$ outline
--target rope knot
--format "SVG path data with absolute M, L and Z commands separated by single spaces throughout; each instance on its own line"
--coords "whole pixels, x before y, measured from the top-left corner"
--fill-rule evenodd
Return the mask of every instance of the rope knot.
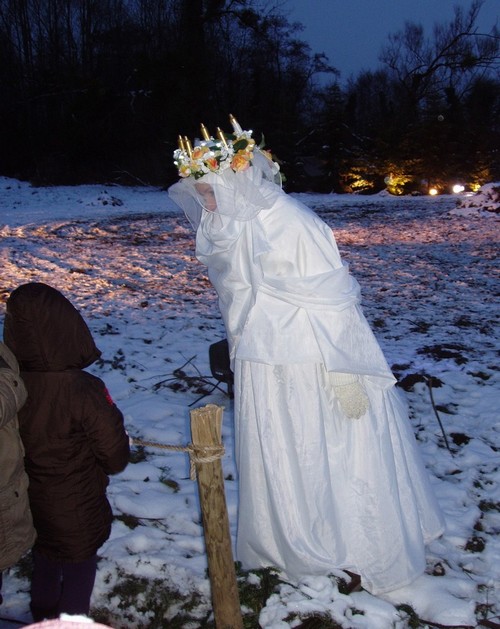
M 146 441 L 138 438 L 130 438 L 131 444 L 146 447 L 154 447 L 167 450 L 188 452 L 190 460 L 190 476 L 191 480 L 196 480 L 196 463 L 207 463 L 214 462 L 222 457 L 225 453 L 225 449 L 223 445 L 204 445 L 206 446 L 190 444 L 186 446 L 170 445 L 150 441 Z
M 188 451 L 190 459 L 190 476 L 191 480 L 196 480 L 196 463 L 205 463 L 214 462 L 222 457 L 225 453 L 225 449 L 223 445 L 204 446 L 189 444 L 186 449 Z

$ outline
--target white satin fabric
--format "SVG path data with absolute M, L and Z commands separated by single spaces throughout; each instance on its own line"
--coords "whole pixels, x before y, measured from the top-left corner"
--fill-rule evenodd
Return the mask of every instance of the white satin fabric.
M 359 286 L 341 260 L 332 231 L 315 213 L 281 191 L 273 205 L 246 221 L 213 212 L 204 212 L 196 235 L 196 255 L 208 268 L 209 277 L 216 289 L 227 332 L 235 378 L 236 453 L 240 482 L 237 557 L 247 569 L 276 565 L 293 581 L 309 574 L 327 575 L 335 568 L 345 568 L 361 575 L 363 587 L 375 594 L 404 586 L 423 572 L 425 565 L 424 544 L 443 533 L 443 522 L 409 424 L 405 405 L 394 386 L 395 380 L 361 310 Z M 346 419 L 338 405 L 328 372 L 358 373 L 370 401 L 370 410 L 359 420 Z

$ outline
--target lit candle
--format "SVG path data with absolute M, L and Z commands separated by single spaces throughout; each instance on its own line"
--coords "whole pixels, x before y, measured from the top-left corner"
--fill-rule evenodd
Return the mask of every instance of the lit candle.
M 184 140 L 185 148 L 190 158 L 192 157 L 192 147 L 190 141 L 187 136 L 184 136 Z
M 228 147 L 223 131 L 218 127 L 217 128 L 217 134 L 218 136 L 225 148 L 229 148 Z
M 210 140 L 210 136 L 204 124 L 202 123 L 200 127 L 201 128 L 201 132 L 203 139 L 207 141 Z
M 235 117 L 231 114 L 230 113 L 229 118 L 230 122 L 233 127 L 234 131 L 237 135 L 241 134 L 243 130 L 237 121 Z
M 185 147 L 182 136 L 180 134 L 178 137 L 178 146 L 181 151 L 185 152 Z

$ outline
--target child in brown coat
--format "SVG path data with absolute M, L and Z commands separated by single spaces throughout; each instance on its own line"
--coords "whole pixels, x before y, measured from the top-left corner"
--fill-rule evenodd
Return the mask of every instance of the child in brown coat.
M 106 497 L 108 475 L 122 471 L 127 464 L 129 456 L 129 440 L 123 424 L 123 415 L 111 399 L 103 381 L 83 370 L 101 357 L 83 317 L 57 289 L 41 283 L 27 283 L 14 290 L 7 301 L 4 335 L 5 343 L 17 357 L 28 393 L 28 400 L 19 415 L 20 432 L 26 451 L 26 468 L 30 481 L 29 492 L 30 504 L 37 535 L 34 551 L 34 570 L 31 587 L 31 608 L 34 620 L 57 617 L 61 613 L 88 614 L 97 565 L 97 550 L 109 537 L 113 513 Z

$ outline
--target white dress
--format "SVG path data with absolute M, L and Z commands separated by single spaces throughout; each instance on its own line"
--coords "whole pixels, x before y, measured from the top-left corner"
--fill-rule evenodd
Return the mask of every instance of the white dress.
M 403 398 L 395 388 L 395 380 L 360 307 L 359 286 L 343 264 L 331 229 L 315 213 L 282 192 L 270 209 L 263 210 L 247 221 L 205 212 L 197 231 L 196 255 L 206 266 L 217 293 L 227 332 L 235 381 L 236 458 L 239 472 L 239 500 L 236 556 L 246 570 L 275 565 L 292 581 L 308 575 L 328 575 L 334 569 L 346 569 L 361 575 L 363 587 L 375 595 L 409 584 L 425 570 L 425 544 L 443 533 L 443 519 L 419 455 Z M 371 406 L 360 419 L 348 419 L 340 409 L 328 372 L 359 374 Z

